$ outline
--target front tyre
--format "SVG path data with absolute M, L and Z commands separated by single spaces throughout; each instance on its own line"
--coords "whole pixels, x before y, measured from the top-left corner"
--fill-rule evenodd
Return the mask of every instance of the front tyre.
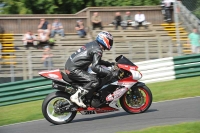
M 64 102 L 66 103 L 64 104 L 71 104 L 70 99 L 69 101 L 70 97 L 69 95 L 65 93 L 60 91 L 56 91 L 48 95 L 44 100 L 42 106 L 42 111 L 43 115 L 46 119 L 48 121 L 52 123 L 57 125 L 59 124 L 63 124 L 71 122 L 73 120 L 77 113 L 77 111 L 69 112 L 64 111 L 61 107 L 60 105 Z
M 137 86 L 137 87 L 133 89 L 133 88 L 131 89 L 125 94 L 120 98 L 120 103 L 122 108 L 127 112 L 133 114 L 142 113 L 148 110 L 152 103 L 152 94 L 150 90 L 147 86 L 143 85 L 145 86 Z

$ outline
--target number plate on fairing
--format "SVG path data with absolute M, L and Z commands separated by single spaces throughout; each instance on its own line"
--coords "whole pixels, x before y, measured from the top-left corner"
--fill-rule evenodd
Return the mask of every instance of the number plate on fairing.
M 97 114 L 96 111 L 80 111 L 81 114 L 84 115 Z

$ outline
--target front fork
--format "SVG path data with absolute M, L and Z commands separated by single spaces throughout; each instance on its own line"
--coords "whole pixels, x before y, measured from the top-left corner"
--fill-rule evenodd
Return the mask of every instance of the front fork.
M 129 91 L 127 93 L 126 99 L 128 104 L 138 104 L 140 101 L 141 103 L 141 101 L 143 97 L 142 93 L 140 92 L 138 88 L 144 86 L 145 86 L 145 84 L 141 82 L 139 82 L 137 83 L 131 87 Z

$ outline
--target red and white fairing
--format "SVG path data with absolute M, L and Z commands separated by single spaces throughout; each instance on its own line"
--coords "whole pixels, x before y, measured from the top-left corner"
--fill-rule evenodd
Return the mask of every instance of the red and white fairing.
M 39 72 L 39 75 L 43 76 L 43 77 L 55 80 L 67 83 L 63 80 L 61 73 L 59 69 L 54 69 L 56 70 L 48 70 Z
M 128 77 L 112 83 L 110 84 L 116 85 L 123 86 L 122 88 L 118 89 L 117 90 L 112 93 L 114 94 L 109 94 L 106 98 L 107 101 L 113 101 L 108 105 L 111 107 L 118 109 L 119 107 L 117 102 L 121 96 L 123 96 L 132 86 L 138 82 L 138 80 L 142 78 L 142 74 L 138 71 L 138 67 L 137 66 L 133 66 L 118 64 L 118 67 L 122 69 L 126 70 L 132 73 L 132 76 Z

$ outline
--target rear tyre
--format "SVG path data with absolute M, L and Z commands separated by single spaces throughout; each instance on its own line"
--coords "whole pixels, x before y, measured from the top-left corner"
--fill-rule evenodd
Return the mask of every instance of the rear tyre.
M 66 93 L 59 91 L 49 94 L 44 100 L 42 106 L 42 111 L 43 115 L 47 121 L 51 122 L 52 123 L 57 125 L 59 124 L 63 124 L 71 122 L 73 120 L 77 113 L 77 111 L 67 112 L 62 110 L 59 106 L 62 102 L 64 102 L 68 104 L 72 104 L 70 100 L 70 96 Z
M 120 98 L 120 103 L 122 108 L 127 112 L 133 114 L 142 113 L 148 110 L 152 103 L 152 94 L 150 90 L 147 86 L 140 86 L 137 88 L 131 89 L 125 94 Z

